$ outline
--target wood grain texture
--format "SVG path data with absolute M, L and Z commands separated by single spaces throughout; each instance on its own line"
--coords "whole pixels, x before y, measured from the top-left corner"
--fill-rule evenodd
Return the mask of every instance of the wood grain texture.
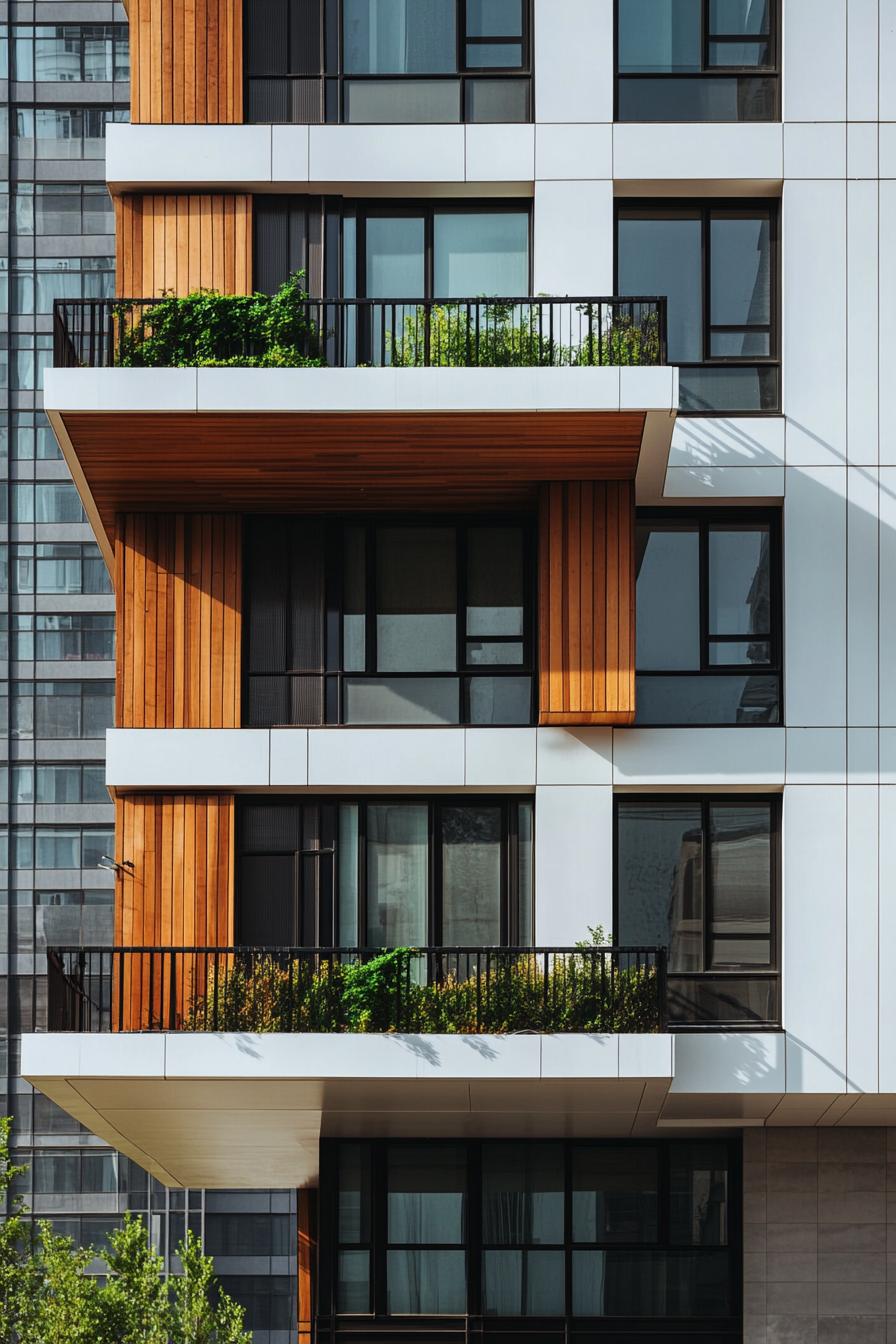
M 312 1344 L 315 1317 L 314 1286 L 316 1275 L 317 1237 L 317 1191 L 310 1189 L 298 1189 L 297 1197 L 297 1344 Z
M 131 122 L 136 123 L 176 124 L 235 123 L 243 122 L 243 51 L 242 0 L 129 0 L 131 59 Z
M 117 615 L 116 722 L 118 727 L 164 728 L 220 728 L 241 726 L 242 522 L 238 515 L 130 514 L 119 518 L 115 557 L 115 582 Z
M 129 194 L 116 198 L 116 292 L 122 298 L 152 298 L 169 291 L 181 296 L 199 288 L 213 288 L 228 294 L 252 293 L 252 195 Z
M 234 860 L 235 800 L 232 795 L 204 794 L 136 794 L 116 798 L 116 858 L 133 862 L 133 871 L 121 873 L 116 880 L 114 922 L 115 946 L 167 947 L 232 946 L 234 931 Z M 119 971 L 113 988 L 112 1026 L 126 1030 L 146 1029 L 150 1012 L 158 1019 L 164 991 L 166 1010 L 170 1002 L 157 960 L 150 986 L 150 958 L 133 958 Z M 178 985 L 177 1010 L 183 1012 L 191 990 L 202 992 L 202 984 Z
M 630 481 L 563 481 L 543 485 L 540 506 L 539 561 L 540 725 L 629 724 L 635 720 L 635 689 L 634 484 Z
M 537 503 L 539 481 L 634 479 L 644 425 L 644 413 L 555 412 L 420 413 L 287 414 L 65 414 L 65 426 L 108 537 L 114 537 L 117 512 L 172 511 L 184 508 L 233 512 L 337 511 L 352 510 L 517 509 Z

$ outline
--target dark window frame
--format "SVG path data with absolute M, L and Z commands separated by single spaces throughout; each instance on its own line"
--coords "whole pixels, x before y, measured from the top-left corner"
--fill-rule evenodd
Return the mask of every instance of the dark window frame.
M 343 24 L 343 0 L 318 0 L 318 67 L 316 71 L 292 73 L 250 71 L 251 13 L 252 0 L 243 0 L 243 26 L 247 36 L 243 66 L 244 104 L 248 112 L 252 105 L 251 86 L 253 81 L 281 80 L 291 86 L 300 81 L 318 84 L 318 121 L 310 124 L 397 125 L 413 124 L 406 121 L 368 123 L 347 121 L 345 87 L 348 82 L 387 83 L 405 80 L 416 82 L 429 81 L 434 83 L 459 82 L 460 116 L 456 122 L 426 124 L 474 124 L 468 116 L 468 85 L 478 79 L 528 81 L 527 116 L 521 124 L 531 124 L 534 118 L 533 23 L 533 0 L 522 0 L 522 38 L 510 37 L 506 40 L 522 43 L 522 64 L 517 67 L 495 66 L 467 66 L 466 45 L 496 45 L 503 39 L 466 37 L 467 0 L 455 0 L 457 16 L 455 71 L 427 73 L 355 74 L 346 72 Z M 289 35 L 287 45 L 291 47 L 293 12 L 288 11 Z M 290 121 L 279 124 L 306 124 Z
M 739 418 L 780 415 L 782 402 L 781 341 L 782 318 L 781 297 L 781 208 L 777 198 L 631 198 L 619 197 L 614 203 L 614 292 L 619 294 L 619 225 L 624 218 L 657 221 L 665 219 L 699 220 L 701 227 L 702 338 L 703 358 L 698 361 L 669 360 L 680 369 L 770 368 L 776 371 L 776 396 L 774 406 L 763 409 L 678 409 L 679 416 Z M 770 323 L 734 327 L 711 322 L 712 282 L 711 226 L 713 217 L 733 219 L 750 219 L 767 216 L 769 227 L 770 264 Z M 767 332 L 769 337 L 769 356 L 713 356 L 711 352 L 713 333 L 743 332 Z
M 494 794 L 343 794 L 319 796 L 266 795 L 264 799 L 238 799 L 236 835 L 236 917 L 239 942 L 243 892 L 242 859 L 258 855 L 294 856 L 293 922 L 296 934 L 307 932 L 306 885 L 312 901 L 316 899 L 315 941 L 297 938 L 295 946 L 348 947 L 340 938 L 338 825 L 340 805 L 358 807 L 358 842 L 357 855 L 358 893 L 357 911 L 358 947 L 365 950 L 377 950 L 367 942 L 367 918 L 366 807 L 373 805 L 412 805 L 428 807 L 427 920 L 427 946 L 441 947 L 444 912 L 441 812 L 449 807 L 501 807 L 501 941 L 496 947 L 518 947 L 521 921 L 519 850 L 519 804 L 530 804 L 533 817 L 531 848 L 535 860 L 534 795 Z M 300 834 L 308 834 L 302 809 L 318 808 L 317 842 L 299 851 L 269 848 L 263 850 L 246 848 L 246 816 L 248 809 L 286 804 L 296 807 Z M 530 929 L 534 929 L 536 903 L 534 860 L 531 867 L 528 921 Z M 329 880 L 329 896 L 323 888 Z
M 625 0 L 614 0 L 614 122 L 619 122 L 620 84 L 623 80 L 638 81 L 646 79 L 668 81 L 697 80 L 717 78 L 746 78 L 753 77 L 773 80 L 775 89 L 775 114 L 768 118 L 737 119 L 730 122 L 713 122 L 705 119 L 698 124 L 773 124 L 782 120 L 781 71 L 781 25 L 778 0 L 767 0 L 769 7 L 769 37 L 743 38 L 724 34 L 714 35 L 710 28 L 711 0 L 701 0 L 700 38 L 701 66 L 700 71 L 686 72 L 621 73 L 619 67 L 620 4 Z M 728 44 L 758 42 L 768 40 L 772 63 L 763 66 L 711 65 L 709 58 L 710 43 Z M 627 120 L 619 124 L 688 124 L 659 118 L 655 120 Z
M 319 724 L 296 725 L 288 722 L 279 726 L 385 727 L 389 724 L 348 723 L 345 716 L 345 684 L 348 679 L 373 681 L 457 679 L 460 713 L 456 723 L 417 725 L 435 728 L 532 726 L 537 722 L 538 700 L 537 570 L 538 522 L 533 514 L 489 512 L 466 514 L 390 513 L 324 515 L 320 520 L 324 526 L 323 621 L 321 666 L 317 670 L 293 665 L 282 673 L 252 672 L 250 663 L 252 583 L 250 545 L 244 547 L 244 591 L 246 595 L 247 635 L 243 642 L 243 725 L 252 726 L 250 692 L 253 679 L 278 676 L 285 678 L 288 689 L 296 678 L 319 677 L 322 683 L 322 715 Z M 453 527 L 457 562 L 457 668 L 426 672 L 377 672 L 375 647 L 376 608 L 375 535 L 377 527 Z M 524 662 L 514 665 L 473 665 L 466 662 L 465 542 L 467 531 L 478 526 L 520 527 L 523 537 L 524 612 L 522 640 Z M 346 529 L 355 526 L 367 527 L 365 580 L 366 666 L 363 672 L 345 670 L 343 606 L 343 541 Z M 469 718 L 469 682 L 475 678 L 530 678 L 529 720 L 524 724 L 471 724 Z M 301 523 L 302 515 L 283 515 L 285 519 Z M 290 589 L 287 612 L 294 607 Z M 415 726 L 404 721 L 400 726 Z
M 699 507 L 691 509 L 653 507 L 636 509 L 635 526 L 652 523 L 697 528 L 699 551 L 700 667 L 696 669 L 638 669 L 636 648 L 636 681 L 642 678 L 742 677 L 747 675 L 775 676 L 778 681 L 778 720 L 771 723 L 698 724 L 693 722 L 650 724 L 646 721 L 638 721 L 638 726 L 657 726 L 679 728 L 706 726 L 742 729 L 775 729 L 785 726 L 784 675 L 784 577 L 782 513 L 781 509 Z M 749 643 L 750 635 L 709 636 L 709 532 L 713 527 L 768 526 L 770 546 L 770 600 L 772 615 L 769 637 L 771 658 L 769 664 L 711 664 L 708 656 L 710 643 Z M 755 637 L 761 642 L 766 637 L 762 634 Z
M 415 1340 L 431 1332 L 441 1338 L 468 1319 L 475 1320 L 484 1341 L 516 1338 L 530 1330 L 540 1338 L 559 1338 L 556 1323 L 565 1320 L 583 1338 L 606 1334 L 614 1340 L 631 1332 L 652 1341 L 668 1337 L 709 1337 L 709 1344 L 732 1344 L 741 1337 L 742 1290 L 742 1151 L 740 1141 L 726 1135 L 705 1140 L 709 1143 L 724 1145 L 727 1155 L 727 1243 L 703 1248 L 708 1252 L 728 1251 L 731 1317 L 591 1317 L 572 1314 L 572 1260 L 574 1252 L 596 1248 L 637 1254 L 654 1248 L 675 1257 L 698 1248 L 672 1242 L 670 1226 L 670 1170 L 674 1149 L 701 1142 L 702 1138 L 660 1139 L 615 1138 L 599 1139 L 540 1138 L 523 1140 L 528 1147 L 559 1147 L 563 1165 L 564 1241 L 536 1248 L 561 1251 L 564 1256 L 564 1315 L 557 1317 L 483 1314 L 482 1257 L 487 1248 L 514 1249 L 509 1243 L 486 1244 L 482 1235 L 483 1156 L 486 1148 L 513 1144 L 520 1140 L 443 1138 L 426 1141 L 430 1146 L 466 1148 L 466 1190 L 463 1243 L 447 1249 L 463 1249 L 466 1256 L 467 1311 L 455 1316 L 390 1316 L 387 1312 L 387 1157 L 389 1146 L 416 1145 L 415 1139 L 321 1140 L 320 1223 L 317 1314 L 319 1322 L 338 1334 L 337 1322 L 392 1340 L 398 1320 L 411 1323 Z M 572 1238 L 572 1158 L 577 1150 L 622 1148 L 658 1153 L 658 1238 L 653 1242 L 579 1242 Z M 352 1243 L 338 1240 L 339 1146 L 359 1143 L 370 1174 L 370 1239 Z M 365 1313 L 343 1313 L 338 1310 L 336 1269 L 340 1251 L 368 1249 L 370 1257 L 370 1310 Z M 518 1243 L 522 1250 L 533 1243 Z
M 783 795 L 779 793 L 745 793 L 721 792 L 673 793 L 627 793 L 614 795 L 613 818 L 613 919 L 614 941 L 618 941 L 620 926 L 619 812 L 621 807 L 642 804 L 646 807 L 663 807 L 675 802 L 701 807 L 702 894 L 703 898 L 701 944 L 704 967 L 701 971 L 667 971 L 667 984 L 671 989 L 677 980 L 705 984 L 767 979 L 776 986 L 777 1022 L 756 1023 L 740 1018 L 728 1022 L 720 1020 L 697 1022 L 675 1021 L 675 1031 L 690 1031 L 732 1029 L 776 1032 L 782 1030 L 780 1019 L 782 1007 L 782 966 L 781 947 L 783 924 L 782 897 L 782 831 Z M 770 814 L 770 963 L 739 969 L 723 966 L 714 969 L 711 965 L 711 947 L 715 890 L 712 869 L 710 837 L 710 807 L 747 806 L 751 803 L 768 806 Z

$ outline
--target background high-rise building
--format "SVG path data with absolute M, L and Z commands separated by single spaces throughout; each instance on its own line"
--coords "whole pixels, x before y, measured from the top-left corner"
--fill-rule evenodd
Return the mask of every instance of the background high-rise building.
M 125 9 L 110 0 L 37 0 L 33 3 L 0 3 L 0 173 L 0 447 L 3 473 L 0 596 L 2 733 L 8 748 L 2 771 L 0 974 L 4 1111 L 13 1114 L 16 1158 L 30 1167 L 20 1185 L 32 1209 L 81 1244 L 98 1244 L 127 1208 L 146 1213 L 154 1242 L 167 1259 L 188 1224 L 203 1235 L 231 1292 L 247 1305 L 247 1318 L 261 1344 L 284 1344 L 295 1316 L 292 1248 L 295 1198 L 290 1192 L 168 1191 L 133 1163 L 108 1148 L 19 1077 L 20 1033 L 46 1026 L 46 945 L 108 945 L 113 934 L 112 875 L 97 860 L 114 851 L 113 810 L 104 782 L 104 735 L 114 716 L 114 602 L 110 578 L 58 447 L 42 413 L 41 377 L 52 356 L 52 307 L 54 298 L 102 298 L 114 294 L 115 221 L 105 178 L 105 126 L 129 118 L 129 33 Z

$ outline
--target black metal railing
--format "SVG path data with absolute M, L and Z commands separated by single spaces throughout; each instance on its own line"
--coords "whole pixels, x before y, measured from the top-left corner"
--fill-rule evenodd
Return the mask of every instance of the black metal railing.
M 194 366 L 301 367 L 574 367 L 666 364 L 666 298 L 489 298 L 416 300 L 328 299 L 295 301 L 288 331 L 278 330 L 276 358 L 269 340 L 259 334 L 248 301 L 221 299 L 223 319 L 200 316 L 194 299 L 157 299 L 55 300 L 53 309 L 55 367 L 190 367 Z
M 666 994 L 665 951 L 654 948 L 432 948 L 386 950 L 281 948 L 71 948 L 48 949 L 48 1030 L 59 1032 L 161 1031 L 408 1032 L 467 1034 L 522 1032 L 656 1032 L 664 1027 Z

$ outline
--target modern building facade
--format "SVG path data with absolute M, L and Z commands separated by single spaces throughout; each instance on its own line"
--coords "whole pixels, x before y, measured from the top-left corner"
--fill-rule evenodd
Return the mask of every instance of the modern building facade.
M 887 370 L 896 344 L 888 241 L 896 231 L 896 10 L 884 0 L 419 0 L 130 1 L 131 124 L 107 126 L 106 176 L 116 209 L 116 300 L 65 294 L 56 305 L 44 408 L 111 576 L 116 602 L 115 726 L 107 732 L 106 781 L 115 799 L 113 928 L 105 949 L 66 939 L 48 949 L 47 1030 L 24 1035 L 22 1071 L 39 1092 L 169 1191 L 286 1189 L 297 1219 L 286 1249 L 300 1340 L 533 1340 L 886 1341 L 896 1329 L 889 1213 L 896 1125 L 891 926 L 896 565 Z M 234 296 L 177 302 L 200 288 Z

